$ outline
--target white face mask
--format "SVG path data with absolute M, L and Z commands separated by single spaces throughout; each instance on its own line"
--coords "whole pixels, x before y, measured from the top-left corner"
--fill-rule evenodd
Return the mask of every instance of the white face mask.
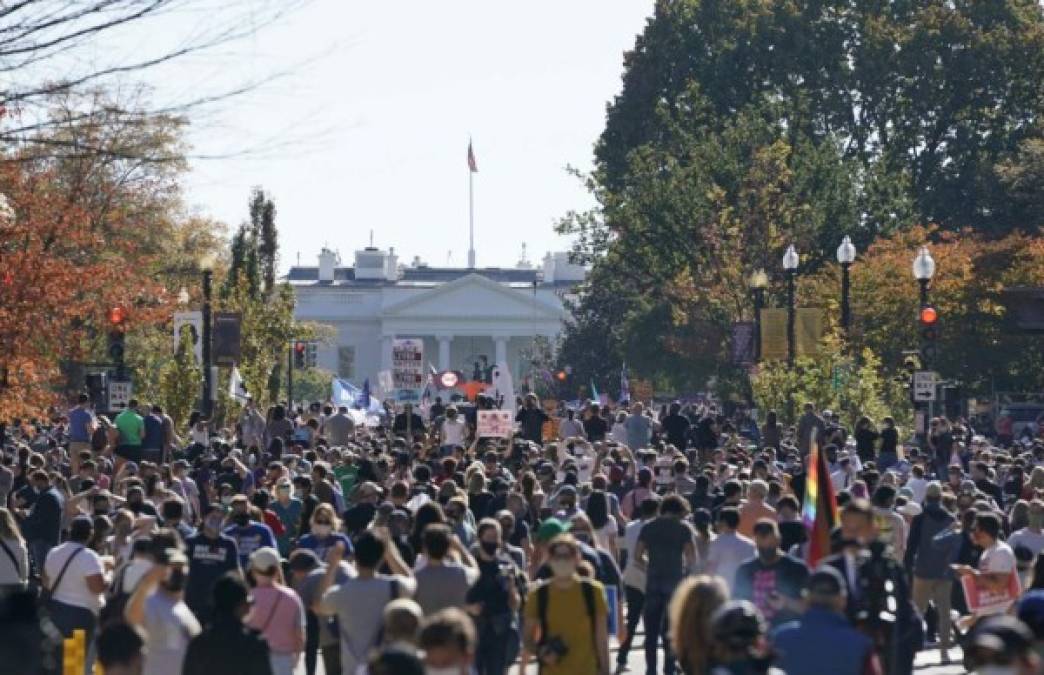
M 435 667 L 431 666 L 425 666 L 425 675 L 461 675 L 462 669 L 458 666 Z
M 549 563 L 553 576 L 557 578 L 565 578 L 570 577 L 574 574 L 576 567 L 574 560 L 568 560 L 552 559 Z
M 324 538 L 330 535 L 332 531 L 332 526 L 324 524 L 322 525 L 314 525 L 312 529 L 315 535 Z

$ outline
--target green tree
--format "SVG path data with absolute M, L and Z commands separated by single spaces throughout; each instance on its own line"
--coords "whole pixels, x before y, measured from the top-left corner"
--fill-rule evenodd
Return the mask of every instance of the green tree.
M 159 374 L 159 395 L 167 412 L 173 420 L 176 427 L 187 422 L 190 412 L 198 401 L 202 390 L 202 372 L 197 363 L 193 351 L 190 337 L 187 332 L 183 335 L 174 358 L 161 367 Z

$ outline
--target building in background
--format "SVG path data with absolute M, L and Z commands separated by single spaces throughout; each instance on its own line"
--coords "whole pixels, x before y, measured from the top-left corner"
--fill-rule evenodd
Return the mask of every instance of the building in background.
M 586 277 L 584 267 L 570 263 L 568 253 L 547 254 L 539 268 L 529 264 L 524 257 L 514 268 L 464 268 L 432 267 L 415 258 L 409 266 L 400 264 L 393 248 L 386 251 L 371 246 L 355 252 L 353 266 L 342 266 L 338 253 L 325 248 L 320 252 L 317 267 L 293 266 L 286 277 L 296 291 L 296 319 L 329 325 L 336 331 L 333 342 L 319 346 L 316 365 L 352 382 L 377 381 L 378 372 L 391 369 L 393 339 L 398 338 L 423 338 L 426 360 L 439 370 L 459 370 L 470 378 L 476 369 L 505 361 L 514 375 L 520 373 L 519 356 L 540 335 L 554 341 L 562 330 L 566 312 L 562 303 Z

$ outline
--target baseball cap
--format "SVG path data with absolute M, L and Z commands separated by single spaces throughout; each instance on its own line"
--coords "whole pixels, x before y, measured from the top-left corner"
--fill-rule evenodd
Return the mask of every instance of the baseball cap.
M 990 616 L 975 627 L 970 639 L 971 645 L 975 648 L 1006 654 L 1026 653 L 1033 646 L 1033 636 L 1028 627 L 1021 621 L 1015 617 L 1004 615 Z
M 1044 639 L 1044 590 L 1038 589 L 1027 592 L 1017 603 L 1016 610 L 1017 617 L 1032 631 L 1038 640 Z
M 570 525 L 556 518 L 548 518 L 542 522 L 536 533 L 538 542 L 545 543 L 553 539 L 557 536 L 569 531 Z
M 298 549 L 292 553 L 289 562 L 289 569 L 292 571 L 309 571 L 319 566 L 320 561 L 316 553 L 309 549 Z
M 262 547 L 253 552 L 249 558 L 250 568 L 257 570 L 267 570 L 281 565 L 281 559 L 279 553 L 275 548 L 269 547 Z
M 840 595 L 845 587 L 844 582 L 839 571 L 829 565 L 824 565 L 811 574 L 806 581 L 805 588 L 810 594 L 817 595 L 833 596 Z

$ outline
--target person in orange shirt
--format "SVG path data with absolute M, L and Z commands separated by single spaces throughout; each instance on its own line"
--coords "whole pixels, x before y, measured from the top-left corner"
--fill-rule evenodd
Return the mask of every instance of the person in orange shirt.
M 763 502 L 768 494 L 768 485 L 765 481 L 758 479 L 751 482 L 748 488 L 747 499 L 740 508 L 740 521 L 737 532 L 745 537 L 752 538 L 755 524 L 764 517 L 776 521 L 776 510 Z

